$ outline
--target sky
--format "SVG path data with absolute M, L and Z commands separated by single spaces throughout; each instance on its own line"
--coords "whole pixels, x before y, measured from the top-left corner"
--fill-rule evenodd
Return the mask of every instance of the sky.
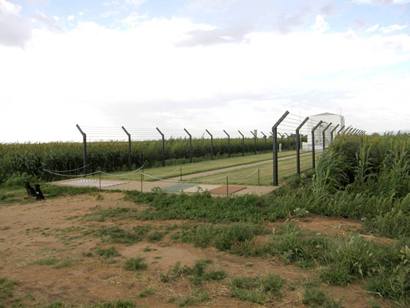
M 75 126 L 77 122 L 91 138 L 98 139 L 125 138 L 121 125 L 142 138 L 156 135 L 155 127 L 159 127 L 168 136 L 183 136 L 185 127 L 200 136 L 207 128 L 218 136 L 225 129 L 235 135 L 239 128 L 246 132 L 256 129 L 268 132 L 276 120 L 288 109 L 295 120 L 318 113 L 329 112 L 345 115 L 347 124 L 371 132 L 410 130 L 410 0 L 251 0 L 70 0 L 0 0 L 0 142 L 81 141 L 81 136 Z

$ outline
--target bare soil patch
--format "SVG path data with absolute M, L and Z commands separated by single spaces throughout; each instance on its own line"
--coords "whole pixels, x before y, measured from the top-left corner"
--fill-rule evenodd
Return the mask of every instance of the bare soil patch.
M 124 200 L 122 193 L 103 193 L 60 198 L 27 204 L 19 204 L 0 207 L 0 277 L 5 277 L 16 282 L 14 298 L 8 299 L 10 305 L 17 300 L 26 306 L 43 306 L 57 301 L 75 305 L 90 304 L 119 300 L 129 300 L 146 307 L 175 307 L 185 298 L 193 294 L 197 288 L 185 276 L 171 283 L 161 282 L 161 274 L 166 272 L 179 261 L 182 265 L 193 266 L 198 260 L 212 260 L 211 268 L 224 270 L 229 276 L 220 282 L 206 282 L 200 287 L 210 295 L 208 300 L 193 304 L 197 306 L 218 307 L 257 307 L 258 305 L 232 298 L 229 288 L 230 277 L 243 276 L 259 276 L 271 273 L 278 275 L 287 281 L 280 297 L 264 305 L 268 307 L 303 307 L 303 283 L 315 277 L 315 271 L 303 269 L 292 265 L 285 264 L 278 258 L 241 257 L 211 248 L 202 249 L 186 244 L 172 242 L 169 236 L 165 236 L 162 240 L 155 242 L 142 241 L 131 245 L 105 243 L 91 232 L 106 226 L 118 226 L 129 228 L 145 225 L 161 228 L 184 224 L 184 221 L 140 221 L 129 219 L 117 221 L 88 221 L 82 218 L 97 208 L 105 209 L 122 207 L 142 209 L 146 206 Z M 295 221 L 303 228 L 331 235 L 360 230 L 361 226 L 359 222 L 314 217 Z M 325 287 L 335 298 L 342 298 L 344 307 L 368 307 L 369 295 L 359 286 L 353 285 L 345 288 Z M 139 256 L 143 258 L 148 266 L 146 270 L 133 272 L 124 269 L 125 260 Z M 120 256 L 106 259 L 95 254 L 95 247 L 109 248 L 114 247 Z M 139 295 L 147 289 L 152 291 L 145 298 Z

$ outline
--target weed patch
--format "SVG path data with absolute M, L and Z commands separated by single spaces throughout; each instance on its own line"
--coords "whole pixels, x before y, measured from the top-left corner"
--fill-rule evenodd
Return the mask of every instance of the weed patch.
M 0 278 L 0 307 L 1 307 L 5 304 L 6 300 L 12 299 L 14 290 L 16 283 L 6 278 Z
M 150 296 L 154 294 L 155 294 L 155 289 L 151 288 L 146 288 L 138 294 L 138 297 L 143 298 L 149 297 Z
M 65 259 L 61 260 L 57 258 L 53 257 L 48 257 L 46 258 L 40 259 L 34 262 L 35 265 L 49 266 L 53 268 L 58 269 L 72 266 L 73 265 L 73 261 L 69 259 Z
M 128 219 L 138 217 L 138 210 L 134 208 L 110 208 L 106 209 L 96 209 L 91 213 L 84 216 L 84 219 L 88 221 L 94 221 L 103 222 L 107 220 L 113 220 Z
M 143 240 L 145 236 L 149 229 L 148 225 L 142 227 L 136 227 L 131 230 L 125 230 L 118 227 L 105 227 L 97 231 L 97 235 L 102 238 L 102 241 L 115 243 L 132 244 Z
M 272 236 L 271 243 L 264 248 L 265 252 L 272 254 L 280 255 L 282 258 L 288 262 L 295 263 L 303 267 L 308 267 L 312 266 L 316 263 L 321 264 L 328 264 L 331 258 L 328 252 L 332 249 L 331 242 L 325 237 L 316 235 L 306 231 L 301 231 L 299 228 L 292 224 L 285 224 Z
M 206 281 L 219 281 L 225 279 L 227 275 L 224 271 L 207 271 L 208 266 L 213 262 L 206 260 L 200 260 L 195 263 L 193 267 L 183 266 L 178 262 L 165 274 L 161 274 L 160 278 L 162 282 L 167 283 L 175 281 L 179 278 L 184 276 L 189 278 L 192 283 L 197 286 L 202 285 Z
M 342 304 L 328 297 L 325 293 L 320 290 L 316 288 L 306 288 L 304 293 L 303 302 L 306 306 L 313 307 L 337 308 L 342 308 Z
M 132 258 L 127 260 L 124 266 L 125 269 L 129 271 L 139 271 L 147 269 L 148 266 L 145 261 L 144 258 L 140 257 L 136 257 L 138 258 Z
M 119 256 L 119 254 L 115 247 L 106 248 L 102 248 L 98 247 L 95 249 L 95 253 L 99 256 L 104 258 L 107 259 Z
M 255 236 L 267 233 L 267 231 L 263 226 L 250 224 L 234 223 L 226 226 L 220 225 L 212 225 L 208 224 L 196 226 L 191 228 L 186 228 L 180 231 L 174 238 L 181 240 L 183 242 L 193 243 L 195 246 L 205 248 L 203 247 L 213 246 L 220 250 L 225 251 L 233 250 L 237 247 L 246 242 L 248 242 L 255 238 Z M 241 249 L 236 249 L 237 253 L 241 253 Z
M 237 298 L 241 300 L 247 301 L 259 304 L 263 304 L 276 297 L 280 296 L 280 292 L 284 284 L 284 280 L 278 276 L 271 274 L 264 277 L 238 277 L 231 280 L 230 287 L 232 296 Z
M 177 300 L 176 303 L 177 303 L 179 307 L 183 307 L 201 304 L 209 300 L 209 296 L 207 292 L 203 290 L 195 290 L 188 296 L 182 297 Z

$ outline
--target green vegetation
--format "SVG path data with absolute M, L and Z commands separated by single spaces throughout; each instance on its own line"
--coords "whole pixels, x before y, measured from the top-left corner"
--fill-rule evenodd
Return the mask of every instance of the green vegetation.
M 213 198 L 207 193 L 191 195 L 167 195 L 160 191 L 147 194 L 128 192 L 128 198 L 136 202 L 151 205 L 138 213 L 136 219 L 188 219 L 206 223 L 195 226 L 186 225 L 174 235 L 174 239 L 191 243 L 200 247 L 213 246 L 236 254 L 260 256 L 279 256 L 288 262 L 304 267 L 319 267 L 320 277 L 324 282 L 337 285 L 345 285 L 355 281 L 365 281 L 369 290 L 386 298 L 405 304 L 409 304 L 410 276 L 409 245 L 410 231 L 410 141 L 408 134 L 397 136 L 340 136 L 322 155 L 314 175 L 289 179 L 288 184 L 271 194 L 263 197 L 245 196 L 230 198 Z M 274 232 L 268 241 L 260 245 L 256 240 L 256 236 L 265 234 L 263 228 L 255 229 L 251 226 L 294 217 L 304 217 L 312 214 L 357 219 L 362 221 L 366 231 L 398 239 L 395 244 L 383 245 L 368 241 L 357 235 L 334 238 L 300 230 L 293 225 L 286 224 Z M 336 306 L 340 304 L 325 300 L 325 305 Z M 252 293 L 249 297 L 258 301 L 258 296 Z
M 271 151 L 270 153 L 258 154 L 249 154 L 245 156 L 241 156 L 226 158 L 221 158 L 212 160 L 208 160 L 190 163 L 186 163 L 161 167 L 154 167 L 143 170 L 153 178 L 147 176 L 143 177 L 145 181 L 153 181 L 157 178 L 163 178 L 180 177 L 182 173 L 182 180 L 188 175 L 194 175 L 197 173 L 216 170 L 233 167 L 242 166 L 246 169 L 246 165 L 255 164 L 263 166 L 265 162 L 271 161 L 272 157 Z M 134 172 L 118 172 L 108 175 L 104 175 L 103 178 L 108 179 L 137 180 L 141 180 L 141 174 Z M 279 153 L 279 158 L 288 159 L 288 157 L 295 157 L 295 151 L 285 151 Z M 254 166 L 252 172 L 258 168 L 258 166 Z M 236 170 L 231 172 L 237 172 Z
M 201 177 L 194 177 L 191 182 L 198 183 L 225 184 L 227 176 L 230 184 L 261 185 L 272 185 L 272 163 L 271 152 L 267 162 L 253 166 L 245 167 L 235 170 L 230 170 L 212 175 Z M 283 157 L 279 159 L 279 175 L 281 179 L 286 178 L 296 173 L 296 158 L 294 152 L 283 154 L 283 152 L 278 155 Z M 301 170 L 307 170 L 312 168 L 311 153 L 301 154 Z M 318 152 L 318 157 L 320 156 Z
M 291 263 L 295 263 L 303 267 L 308 267 L 319 264 L 327 264 L 330 260 L 328 253 L 332 248 L 332 242 L 324 236 L 317 235 L 306 231 L 303 232 L 293 224 L 285 224 L 272 236 L 270 244 L 264 247 L 265 253 L 280 255 L 284 260 Z
M 232 250 L 245 254 L 244 248 L 255 236 L 268 233 L 267 231 L 263 226 L 250 224 L 238 223 L 234 223 L 226 226 L 207 224 L 190 227 L 186 227 L 174 235 L 174 239 L 180 240 L 184 242 L 192 243 L 198 247 L 204 247 L 213 246 L 222 251 Z
M 119 300 L 117 301 L 109 302 L 96 304 L 82 305 L 80 305 L 80 307 L 99 308 L 135 308 L 136 306 L 132 301 L 124 300 Z M 78 305 L 66 304 L 63 303 L 58 301 L 44 307 L 47 308 L 69 308 L 78 307 Z
M 207 292 L 203 290 L 195 290 L 188 296 L 182 297 L 177 300 L 176 303 L 177 303 L 179 307 L 183 307 L 195 305 L 200 304 L 209 300 L 209 296 Z
M 0 277 L 0 307 L 6 307 L 5 305 L 7 301 L 13 298 L 13 295 L 15 286 L 15 282 L 3 277 Z
M 340 308 L 343 306 L 338 302 L 337 302 L 330 298 L 323 292 L 320 290 L 316 288 L 315 288 L 310 287 L 306 288 L 304 293 L 303 304 L 304 304 L 310 307 L 315 307 L 334 308 Z
M 182 277 L 188 277 L 192 283 L 196 286 L 200 286 L 206 281 L 219 281 L 225 279 L 227 275 L 224 271 L 207 271 L 208 266 L 213 263 L 209 260 L 200 260 L 195 263 L 193 267 L 183 266 L 178 262 L 165 274 L 161 274 L 160 278 L 162 282 L 167 283 L 173 282 Z
M 138 294 L 138 297 L 143 298 L 149 297 L 150 296 L 154 294 L 155 294 L 155 289 L 151 288 L 146 288 Z
M 93 232 L 105 242 L 131 244 L 145 240 L 153 242 L 162 240 L 167 233 L 172 231 L 170 238 L 176 241 L 190 243 L 198 247 L 212 247 L 238 255 L 268 258 L 275 256 L 300 267 L 313 269 L 314 278 L 326 284 L 344 286 L 357 282 L 369 291 L 404 307 L 410 304 L 410 139 L 408 135 L 393 136 L 341 136 L 321 155 L 315 174 L 289 178 L 284 186 L 267 196 L 241 196 L 229 198 L 213 198 L 207 193 L 168 195 L 159 190 L 151 193 L 127 192 L 127 198 L 137 203 L 143 203 L 144 207 L 131 206 L 124 208 L 96 209 L 84 218 L 95 221 L 118 220 L 192 220 L 168 230 L 144 225 L 128 229 L 111 226 L 106 226 Z M 395 240 L 372 240 L 354 233 L 337 236 L 324 235 L 304 230 L 291 223 L 284 223 L 279 227 L 267 228 L 268 223 L 316 215 L 355 219 L 363 222 L 363 232 L 390 237 Z M 178 263 L 160 277 L 163 283 L 171 283 L 179 279 L 188 279 L 194 287 L 194 293 L 175 301 L 180 305 L 199 304 L 210 297 L 202 288 L 211 282 L 225 280 L 226 272 L 211 269 L 209 261 L 199 261 L 189 268 Z M 240 299 L 261 304 L 267 303 L 280 295 L 284 280 L 276 276 L 269 275 L 265 277 L 235 277 L 229 283 L 232 296 Z M 316 286 L 307 286 L 305 292 L 303 302 L 307 306 L 341 307 L 341 303 L 331 299 Z M 3 186 L 9 189 L 10 195 L 0 197 L 4 200 L 13 200 L 19 196 L 19 190 L 13 191 L 26 176 L 10 178 Z M 125 268 L 133 271 L 144 270 L 147 266 L 143 258 L 132 258 L 125 263 Z M 49 186 L 44 187 L 49 196 L 64 194 L 75 194 L 82 190 L 60 189 L 47 191 Z M 105 249 L 97 248 L 95 253 L 105 258 L 114 257 L 118 252 L 114 249 Z M 246 181 L 253 167 L 233 171 L 241 181 Z M 39 260 L 37 264 L 56 266 L 61 261 L 52 258 Z M 214 181 L 225 173 L 203 178 L 202 181 Z M 174 175 L 170 166 L 168 176 Z
M 249 301 L 254 303 L 263 304 L 272 299 L 276 297 L 280 296 L 280 291 L 284 285 L 284 281 L 280 277 L 276 275 L 271 274 L 264 277 L 239 277 L 232 279 L 230 286 L 231 292 L 233 297 L 239 298 L 240 300 Z
M 136 306 L 132 301 L 124 300 L 119 300 L 113 302 L 105 303 L 94 305 L 93 304 L 92 308 L 135 308 Z
M 125 230 L 118 227 L 103 227 L 95 233 L 100 237 L 101 237 L 103 241 L 108 242 L 115 243 L 132 244 L 143 240 L 145 236 L 151 228 L 148 226 L 139 226 L 133 228 L 130 230 Z
M 115 207 L 116 208 L 98 209 L 94 210 L 93 212 L 85 216 L 84 217 L 85 220 L 103 222 L 107 220 L 122 219 L 127 219 L 134 218 L 138 217 L 138 209 L 133 208 L 129 208 Z
M 95 250 L 95 251 L 97 255 L 102 257 L 106 259 L 107 259 L 119 256 L 119 254 L 115 247 L 106 248 L 106 249 L 98 247 Z
M 139 271 L 147 269 L 148 266 L 145 261 L 144 258 L 140 257 L 135 257 L 137 258 L 132 258 L 127 260 L 124 266 L 125 269 L 129 271 Z
M 73 263 L 73 261 L 68 259 L 65 259 L 61 260 L 55 257 L 49 257 L 41 259 L 40 259 L 34 262 L 33 264 L 47 266 L 58 269 L 68 267 L 72 265 Z
M 82 143 L 60 143 L 7 144 L 0 144 L 0 183 L 4 182 L 12 175 L 27 174 L 31 176 L 36 176 L 44 180 L 56 178 L 43 169 L 58 170 L 73 170 L 82 166 Z M 103 170 L 107 172 L 127 170 L 128 160 L 128 142 L 94 142 L 88 143 L 88 164 L 87 171 Z M 214 150 L 215 158 L 228 157 L 229 153 L 233 155 L 239 155 L 243 152 L 248 153 L 268 151 L 273 147 L 270 143 L 259 140 L 255 146 L 253 138 L 246 138 L 244 147 L 242 147 L 242 139 L 232 138 L 229 146 L 226 139 L 214 138 Z M 133 167 L 140 166 L 144 163 L 146 167 L 159 166 L 162 159 L 162 141 L 139 141 L 132 143 L 131 159 Z M 168 165 L 189 162 L 189 146 L 188 141 L 181 139 L 169 139 L 166 143 L 164 156 Z M 204 139 L 193 139 L 193 155 L 196 161 L 210 158 L 211 150 L 210 140 Z M 295 141 L 291 138 L 281 140 L 283 151 L 294 149 Z
M 57 186 L 43 183 L 43 184 L 36 179 L 27 175 L 22 175 L 18 176 L 14 176 L 10 177 L 8 181 L 0 185 L 0 204 L 9 204 L 18 202 L 20 203 L 24 203 L 35 200 L 34 198 L 28 197 L 24 185 L 25 181 L 29 181 L 32 183 L 41 183 L 41 188 L 46 198 L 52 198 L 66 196 L 72 196 L 80 194 L 89 193 L 96 193 L 99 191 L 95 188 L 81 187 L 69 187 Z
M 156 231 L 152 231 L 148 233 L 147 237 L 148 241 L 153 242 L 157 242 L 162 240 L 165 234 L 162 232 Z

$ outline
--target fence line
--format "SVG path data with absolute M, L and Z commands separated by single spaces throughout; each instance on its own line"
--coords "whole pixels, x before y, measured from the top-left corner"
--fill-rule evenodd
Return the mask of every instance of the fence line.
M 209 143 L 209 152 L 203 155 L 209 154 L 212 160 L 217 155 L 226 155 L 230 157 L 235 153 L 239 152 L 244 156 L 246 152 L 255 152 L 266 150 L 271 146 L 272 154 L 272 185 L 279 185 L 280 172 L 278 155 L 281 150 L 292 149 L 296 151 L 296 161 L 295 174 L 301 174 L 301 153 L 305 144 L 310 151 L 312 157 L 311 168 L 316 169 L 316 153 L 320 144 L 323 151 L 340 135 L 364 135 L 366 131 L 342 124 L 328 122 L 298 115 L 287 111 L 275 121 L 270 132 L 270 137 L 261 130 L 251 130 L 250 135 L 246 136 L 241 129 L 237 130 L 240 144 L 233 147 L 231 134 L 226 129 L 213 130 L 204 128 L 201 138 L 194 139 L 192 130 L 184 129 L 180 131 L 163 129 L 159 128 L 129 129 L 124 126 L 119 127 L 117 131 L 112 136 L 125 138 L 128 144 L 127 151 L 127 164 L 130 172 L 134 164 L 144 165 L 145 160 L 143 150 L 140 154 L 141 159 L 137 162 L 133 161 L 133 141 L 139 140 L 133 136 L 149 136 L 156 131 L 161 143 L 161 153 L 160 157 L 161 165 L 165 167 L 167 159 L 178 157 L 170 157 L 167 153 L 167 143 L 178 139 L 186 140 L 185 159 L 189 158 L 191 164 L 194 160 L 195 154 L 194 141 L 201 140 Z M 90 138 L 104 136 L 103 127 L 89 127 L 85 130 L 77 124 L 76 126 L 82 137 L 83 147 L 83 166 L 72 170 L 77 171 L 82 170 L 86 175 L 89 167 L 89 149 L 88 145 Z M 44 169 L 45 172 L 61 174 L 70 173 L 66 170 L 59 172 Z M 215 145 L 215 140 L 218 140 L 218 151 Z M 178 135 L 176 139 L 172 135 Z M 149 174 L 144 174 L 149 178 Z M 205 136 L 209 136 L 208 140 Z M 223 137 L 216 137 L 218 135 Z

